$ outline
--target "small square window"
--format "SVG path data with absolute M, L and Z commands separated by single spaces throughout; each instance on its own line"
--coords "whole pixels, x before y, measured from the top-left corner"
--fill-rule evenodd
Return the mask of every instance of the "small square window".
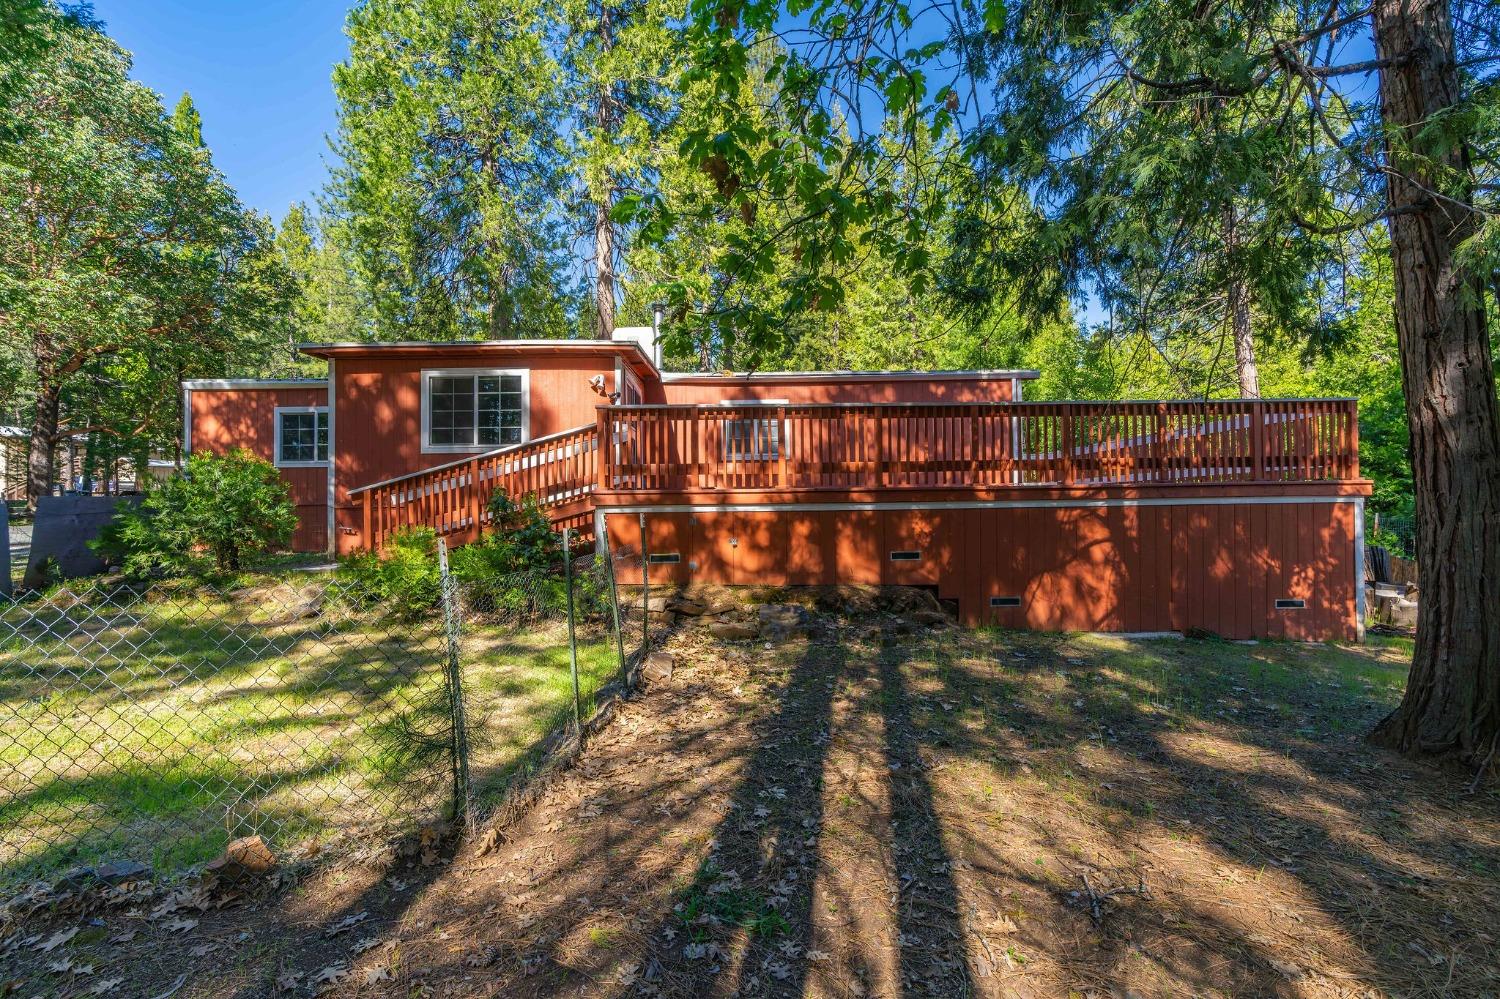
M 276 413 L 276 464 L 286 466 L 323 464 L 328 461 L 329 453 L 328 412 L 326 407 L 292 409 L 278 409 Z

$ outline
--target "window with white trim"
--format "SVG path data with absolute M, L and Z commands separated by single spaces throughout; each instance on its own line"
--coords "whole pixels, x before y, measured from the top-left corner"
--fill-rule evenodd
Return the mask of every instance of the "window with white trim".
M 780 421 L 769 416 L 749 416 L 726 419 L 723 423 L 723 439 L 724 461 L 774 461 L 779 459 L 782 435 Z M 771 406 L 787 404 L 785 400 L 724 400 L 720 404 L 726 406 Z
M 278 407 L 275 411 L 275 465 L 283 467 L 316 466 L 327 464 L 329 456 L 329 420 L 327 407 Z
M 423 450 L 429 452 L 482 450 L 522 443 L 529 438 L 529 397 L 528 374 L 525 370 L 456 370 L 423 370 L 422 417 Z

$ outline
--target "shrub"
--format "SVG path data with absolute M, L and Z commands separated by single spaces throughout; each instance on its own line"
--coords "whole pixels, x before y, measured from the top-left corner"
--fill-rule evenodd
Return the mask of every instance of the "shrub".
M 190 457 L 183 475 L 171 477 L 134 508 L 123 504 L 113 523 L 90 545 L 105 559 L 120 566 L 130 576 L 144 576 L 154 572 L 173 574 L 213 569 L 220 573 L 236 572 L 272 548 L 289 544 L 298 521 L 287 485 L 272 464 L 241 448 L 221 455 L 203 452 Z
M 339 572 L 349 582 L 356 595 L 367 602 L 387 605 L 399 616 L 409 619 L 421 616 L 436 606 L 441 596 L 441 581 L 436 549 L 437 534 L 433 529 L 424 526 L 398 529 L 387 541 L 382 552 L 365 551 L 345 556 Z

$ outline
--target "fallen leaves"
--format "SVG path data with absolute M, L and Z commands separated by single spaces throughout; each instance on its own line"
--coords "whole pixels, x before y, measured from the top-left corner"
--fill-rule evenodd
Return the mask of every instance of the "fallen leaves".
M 34 949 L 43 953 L 48 953 L 71 940 L 80 930 L 76 927 L 58 931 L 43 941 L 35 945 Z
M 328 928 L 325 932 L 325 936 L 329 938 L 339 935 L 366 921 L 369 917 L 368 911 L 362 910 L 345 917 Z

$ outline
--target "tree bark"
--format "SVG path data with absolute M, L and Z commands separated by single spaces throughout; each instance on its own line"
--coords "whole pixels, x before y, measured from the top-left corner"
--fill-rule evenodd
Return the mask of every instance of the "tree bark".
M 44 380 L 38 390 L 28 447 L 28 463 L 26 496 L 28 508 L 34 512 L 40 497 L 50 495 L 54 482 L 54 460 L 58 430 L 61 387 Z
M 1252 331 L 1249 290 L 1245 281 L 1237 276 L 1231 278 L 1227 293 L 1227 303 L 1234 345 L 1239 392 L 1242 398 L 1259 398 L 1260 393 L 1257 364 Z M 1237 267 L 1238 223 L 1236 211 L 1232 203 L 1226 203 L 1223 210 L 1223 240 L 1232 265 Z
M 1500 452 L 1500 419 L 1480 277 L 1455 262 L 1455 249 L 1475 231 L 1468 149 L 1461 144 L 1420 134 L 1432 116 L 1456 104 L 1460 94 L 1448 0 L 1376 0 L 1373 9 L 1377 56 L 1387 63 L 1379 75 L 1382 111 L 1387 137 L 1387 178 L 1398 340 L 1411 443 L 1421 587 L 1413 664 L 1402 703 L 1371 733 L 1373 741 L 1411 755 L 1448 758 L 1473 766 L 1483 762 L 1500 735 Z M 1451 176 L 1435 178 L 1434 161 Z
M 614 254 L 616 249 L 614 224 L 611 217 L 615 199 L 615 186 L 613 177 L 607 167 L 602 172 L 603 189 L 597 192 L 595 210 L 595 239 L 596 273 L 595 297 L 596 311 L 595 339 L 612 340 L 616 320 Z M 601 138 L 607 139 L 617 124 L 617 104 L 612 81 L 605 80 L 599 87 L 595 112 L 596 127 Z M 612 49 L 614 37 L 611 7 L 600 2 L 600 50 L 607 53 Z

